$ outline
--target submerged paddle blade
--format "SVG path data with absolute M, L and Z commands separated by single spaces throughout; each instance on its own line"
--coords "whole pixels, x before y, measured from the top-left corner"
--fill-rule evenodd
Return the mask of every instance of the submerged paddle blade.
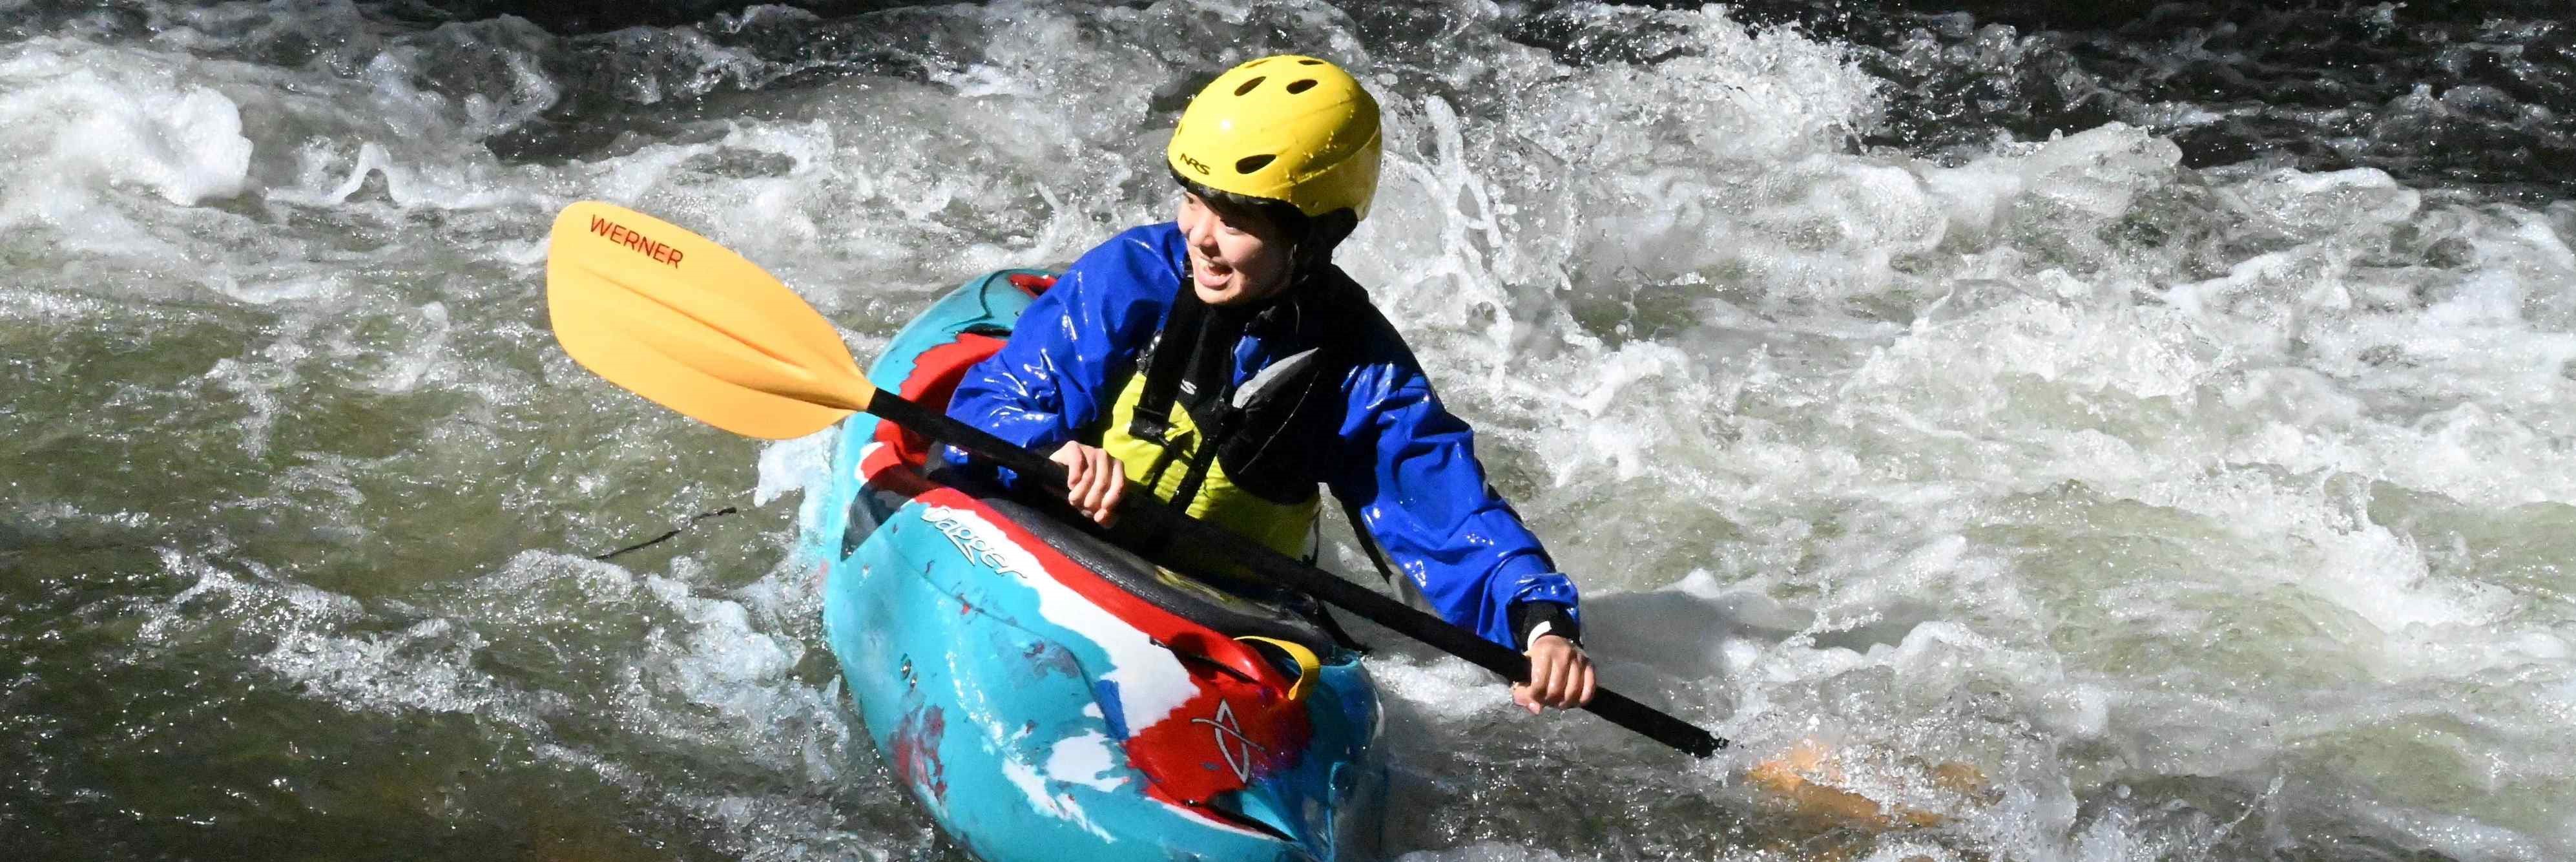
M 874 393 L 834 326 L 786 286 L 738 254 L 668 222 L 607 203 L 582 201 L 564 209 L 553 226 L 547 266 L 547 297 L 553 329 L 564 349 L 579 363 L 613 383 L 681 413 L 727 431 L 769 440 L 807 436 L 869 406 Z

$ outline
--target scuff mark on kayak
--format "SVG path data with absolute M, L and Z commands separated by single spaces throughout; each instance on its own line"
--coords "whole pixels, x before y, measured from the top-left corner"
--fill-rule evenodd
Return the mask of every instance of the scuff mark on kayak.
M 1117 837 L 1093 822 L 1071 793 L 1049 793 L 1049 777 L 1041 775 L 1038 769 L 1027 763 L 1015 759 L 1004 761 L 1001 765 L 1005 778 L 1025 794 L 1036 812 L 1066 821 L 1110 843 L 1116 843 Z
M 1051 672 L 1078 679 L 1083 675 L 1080 666 L 1070 651 L 1059 645 L 1045 642 L 1033 642 L 1023 651 L 1023 655 L 1033 670 L 1041 674 Z
M 891 737 L 896 772 L 915 788 L 917 795 L 936 804 L 944 801 L 947 785 L 938 749 L 945 732 L 944 714 L 937 706 L 926 706 L 907 713 Z

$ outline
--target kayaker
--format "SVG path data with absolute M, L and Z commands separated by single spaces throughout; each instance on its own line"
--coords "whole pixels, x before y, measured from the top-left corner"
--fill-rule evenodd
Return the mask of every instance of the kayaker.
M 948 413 L 1064 464 L 1070 477 L 1069 503 L 1104 525 L 1111 522 L 1127 480 L 1290 556 L 1313 557 L 1322 483 L 1343 503 L 1373 556 L 1390 563 L 1433 613 L 1529 656 L 1531 683 L 1513 686 L 1513 699 L 1528 710 L 1581 706 L 1594 692 L 1594 670 L 1580 643 L 1577 588 L 1485 478 L 1468 425 L 1443 407 L 1415 356 L 1358 285 L 1329 259 L 1366 214 L 1376 189 L 1381 150 L 1379 106 L 1352 75 L 1323 59 L 1279 54 L 1229 69 L 1194 97 L 1175 128 L 1166 159 L 1180 191 L 1175 221 L 1129 229 L 1079 258 L 1026 310 L 1004 348 L 966 374 Z M 967 468 L 964 454 L 950 450 L 950 463 Z

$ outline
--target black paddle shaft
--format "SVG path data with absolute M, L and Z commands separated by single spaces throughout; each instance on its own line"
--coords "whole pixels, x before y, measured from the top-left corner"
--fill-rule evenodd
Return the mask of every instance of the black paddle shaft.
M 1148 533 L 1167 530 L 1178 540 L 1211 548 L 1246 565 L 1252 572 L 1350 611 L 1391 630 L 1416 639 L 1517 682 L 1528 681 L 1527 657 L 1401 602 L 1292 559 L 1229 530 L 1190 517 L 1131 483 L 1122 501 L 1122 516 L 1139 520 Z M 880 388 L 865 411 L 961 448 L 1025 475 L 1039 477 L 1058 487 L 1066 485 L 1065 468 L 1031 451 Z M 1729 743 L 1708 731 L 1605 688 L 1598 688 L 1584 708 L 1607 720 L 1699 758 L 1709 758 Z

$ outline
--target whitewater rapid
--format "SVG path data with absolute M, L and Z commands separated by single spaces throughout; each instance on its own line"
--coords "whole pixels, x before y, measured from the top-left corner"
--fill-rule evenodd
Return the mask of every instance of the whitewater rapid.
M 2576 421 L 2576 200 L 2262 160 L 2189 167 L 2177 139 L 2128 119 L 1907 149 L 1884 142 L 1900 93 L 1851 44 L 1712 8 L 1189 2 L 908 7 L 834 16 L 763 6 L 682 25 L 561 34 L 517 17 L 449 21 L 325 0 L 1 9 L 0 328 L 0 640 L 18 660 L 0 679 L 0 842 L 45 858 L 382 857 L 964 858 L 897 789 L 858 727 L 820 640 L 813 563 L 789 553 L 825 451 L 814 439 L 761 446 L 691 423 L 589 376 L 552 344 L 540 291 L 546 224 L 568 202 L 606 198 L 688 226 L 756 260 L 827 311 L 863 358 L 948 285 L 994 267 L 1061 264 L 1123 227 L 1169 217 L 1161 144 L 1188 93 L 1234 61 L 1292 49 L 1343 61 L 1386 106 L 1387 162 L 1377 208 L 1339 258 L 1411 340 L 1504 491 L 1586 592 L 1587 631 L 1609 682 L 1735 740 L 1722 760 L 1695 765 L 1584 716 L 1525 717 L 1481 671 L 1372 633 L 1402 793 L 1393 842 L 1425 859 L 2561 859 L 2576 856 Z M 1830 745 L 1849 791 L 1946 816 L 1944 826 L 1888 831 L 1799 822 L 1738 774 L 1811 738 Z M 732 504 L 668 542 L 605 562 L 591 558 Z M 1960 794 L 1928 767 L 1970 763 L 1989 786 Z M 1347 540 L 1327 560 L 1373 581 Z

